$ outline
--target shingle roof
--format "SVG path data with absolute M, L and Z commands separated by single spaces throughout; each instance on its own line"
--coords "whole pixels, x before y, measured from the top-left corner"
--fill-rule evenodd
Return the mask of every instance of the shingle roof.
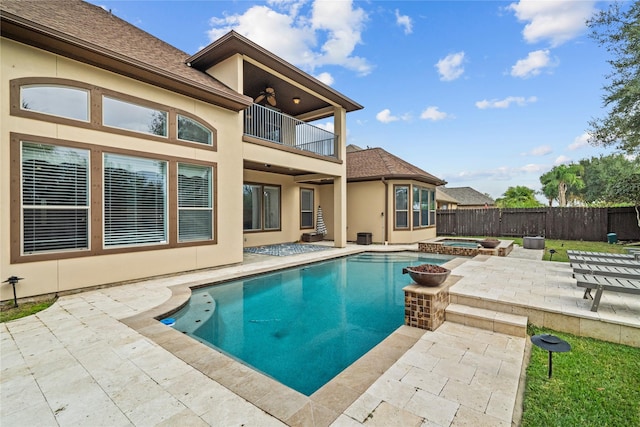
M 444 181 L 413 165 L 389 153 L 381 148 L 370 148 L 347 152 L 347 181 L 364 181 L 384 178 L 405 179 L 410 179 L 432 184 L 437 185 L 444 185 Z
M 458 201 L 459 206 L 477 205 L 482 206 L 486 204 L 491 206 L 495 204 L 495 201 L 491 198 L 470 187 L 455 187 L 451 188 L 445 187 L 439 187 L 438 189 L 450 196 L 454 198 Z
M 81 61 L 199 98 L 231 109 L 240 110 L 251 104 L 252 100 L 228 87 L 209 75 L 188 66 L 185 62 L 190 55 L 141 30 L 100 7 L 78 0 L 37 1 L 33 0 L 2 0 L 0 4 L 2 37 L 7 37 Z

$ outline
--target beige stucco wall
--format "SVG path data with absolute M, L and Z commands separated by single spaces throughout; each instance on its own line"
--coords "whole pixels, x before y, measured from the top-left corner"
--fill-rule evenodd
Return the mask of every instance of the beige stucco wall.
M 366 182 L 353 182 L 347 184 L 347 240 L 351 242 L 357 241 L 357 232 L 367 232 L 372 233 L 372 242 L 377 243 L 383 243 L 385 240 L 385 215 L 380 215 L 385 212 L 384 205 L 385 184 L 381 181 L 368 181 Z
M 422 183 L 408 180 L 387 180 L 387 186 L 381 181 L 353 182 L 347 184 L 347 209 L 348 241 L 357 241 L 357 232 L 372 232 L 372 243 L 383 243 L 385 239 L 385 227 L 387 227 L 387 244 L 403 244 L 414 243 L 436 237 L 436 226 L 424 228 L 394 230 L 394 185 L 416 185 L 429 188 L 435 187 Z M 387 193 L 388 208 L 385 211 L 385 189 Z
M 243 241 L 242 224 L 242 202 L 241 187 L 243 179 L 241 141 L 242 130 L 239 114 L 108 72 L 2 38 L 0 48 L 1 69 L 0 112 L 1 131 L 0 136 L 0 279 L 4 280 L 13 274 L 24 278 L 17 287 L 19 297 L 36 295 L 111 283 L 164 274 L 241 262 Z M 78 142 L 122 149 L 159 153 L 188 160 L 193 159 L 217 163 L 217 245 L 211 245 L 58 260 L 10 264 L 10 180 L 9 131 Z M 9 80 L 22 77 L 48 77 L 76 80 L 187 111 L 199 117 L 218 130 L 218 152 L 150 140 L 24 118 L 10 116 L 9 103 Z M 0 289 L 0 300 L 12 299 L 11 286 L 4 283 Z
M 320 204 L 320 193 L 318 185 L 303 184 L 299 184 L 295 182 L 292 176 L 248 170 L 245 170 L 243 182 L 273 185 L 281 186 L 281 230 L 260 232 L 249 231 L 244 233 L 244 246 L 249 247 L 280 243 L 300 241 L 303 233 L 315 231 L 315 229 L 302 229 L 300 226 L 300 188 L 314 189 L 314 225 L 317 213 L 317 209 Z M 323 213 L 325 209 L 323 206 Z

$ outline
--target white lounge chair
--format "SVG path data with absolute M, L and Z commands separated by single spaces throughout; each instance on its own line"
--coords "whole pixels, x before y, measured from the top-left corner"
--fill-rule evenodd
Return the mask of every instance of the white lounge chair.
M 583 264 L 572 265 L 574 274 L 578 274 L 599 275 L 624 278 L 636 279 L 640 279 L 640 268 L 639 268 L 605 265 Z

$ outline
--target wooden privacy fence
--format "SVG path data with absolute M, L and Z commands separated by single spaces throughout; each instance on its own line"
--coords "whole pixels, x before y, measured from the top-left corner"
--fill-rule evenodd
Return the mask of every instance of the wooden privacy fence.
M 437 235 L 484 236 L 509 236 L 513 237 L 534 236 L 542 236 L 551 239 L 598 241 L 607 241 L 607 234 L 616 233 L 618 240 L 640 240 L 640 231 L 634 207 L 608 208 L 547 207 L 546 208 L 508 209 L 491 208 L 487 209 L 472 209 L 438 210 L 436 216 Z

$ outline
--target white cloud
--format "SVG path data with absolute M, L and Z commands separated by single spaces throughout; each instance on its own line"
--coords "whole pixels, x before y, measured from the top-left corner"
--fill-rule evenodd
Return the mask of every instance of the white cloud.
M 412 119 L 411 114 L 407 113 L 403 114 L 402 116 L 398 116 L 392 115 L 390 109 L 385 109 L 376 114 L 376 119 L 383 123 L 388 123 L 401 120 L 402 121 L 409 121 Z
M 406 15 L 400 15 L 399 11 L 397 8 L 395 11 L 396 21 L 396 23 L 400 26 L 404 28 L 404 34 L 408 34 L 412 33 L 412 21 L 410 17 Z
M 314 126 L 325 130 L 332 133 L 334 132 L 334 123 L 332 122 L 328 122 L 324 123 L 314 123 Z
M 362 76 L 371 72 L 372 66 L 366 59 L 353 55 L 356 46 L 361 43 L 361 36 L 367 16 L 363 9 L 355 8 L 352 1 L 326 1 L 316 0 L 309 6 L 307 0 L 269 0 L 268 6 L 262 5 L 252 6 L 243 13 L 219 18 L 215 17 L 210 20 L 211 28 L 208 32 L 209 38 L 212 42 L 233 29 L 263 47 L 304 70 L 312 72 L 315 68 L 326 65 L 337 65 L 355 71 Z
M 514 12 L 519 21 L 528 22 L 523 29 L 523 37 L 529 43 L 534 43 L 544 40 L 550 41 L 552 47 L 560 45 L 584 33 L 587 29 L 586 20 L 592 16 L 595 11 L 595 0 L 556 0 L 552 1 L 530 0 L 522 0 L 507 7 Z
M 446 57 L 438 61 L 435 66 L 437 68 L 440 75 L 440 80 L 445 81 L 451 81 L 456 79 L 460 77 L 464 72 L 464 67 L 462 66 L 464 59 L 465 53 L 462 51 L 456 53 L 447 55 Z
M 549 168 L 548 166 L 537 164 L 529 164 L 519 167 L 510 167 L 502 166 L 490 169 L 471 171 L 464 171 L 454 174 L 446 174 L 441 177 L 447 181 L 475 181 L 485 179 L 493 181 L 501 181 L 510 180 L 514 178 L 520 177 L 525 174 L 536 174 Z
M 581 135 L 575 138 L 573 142 L 568 147 L 568 149 L 572 151 L 575 150 L 583 148 L 589 146 L 590 133 L 586 133 L 586 132 Z
M 376 114 L 376 119 L 381 122 L 384 123 L 388 123 L 400 120 L 400 118 L 392 115 L 390 110 L 389 109 L 385 109 Z
M 439 111 L 439 108 L 435 106 L 429 106 L 421 113 L 420 118 L 426 120 L 439 121 L 451 117 L 450 115 L 444 112 Z
M 533 96 L 527 98 L 510 96 L 501 100 L 494 99 L 492 100 L 485 100 L 475 102 L 476 107 L 480 109 L 499 108 L 503 109 L 508 108 L 514 103 L 520 106 L 525 106 L 528 104 L 533 103 L 537 101 L 537 97 Z
M 549 154 L 553 151 L 551 146 L 547 145 L 543 145 L 534 148 L 530 151 L 525 153 L 523 153 L 523 155 L 530 156 L 543 156 Z
M 530 52 L 526 58 L 518 60 L 515 65 L 513 65 L 510 74 L 514 77 L 527 78 L 534 76 L 539 75 L 542 69 L 557 66 L 557 61 L 552 63 L 550 56 L 550 51 L 548 50 L 539 50 Z
M 554 164 L 555 165 L 567 164 L 572 162 L 572 159 L 566 156 L 562 155 L 555 159 Z
M 323 72 L 315 76 L 316 78 L 325 84 L 330 86 L 334 83 L 334 79 L 332 75 L 327 72 Z

